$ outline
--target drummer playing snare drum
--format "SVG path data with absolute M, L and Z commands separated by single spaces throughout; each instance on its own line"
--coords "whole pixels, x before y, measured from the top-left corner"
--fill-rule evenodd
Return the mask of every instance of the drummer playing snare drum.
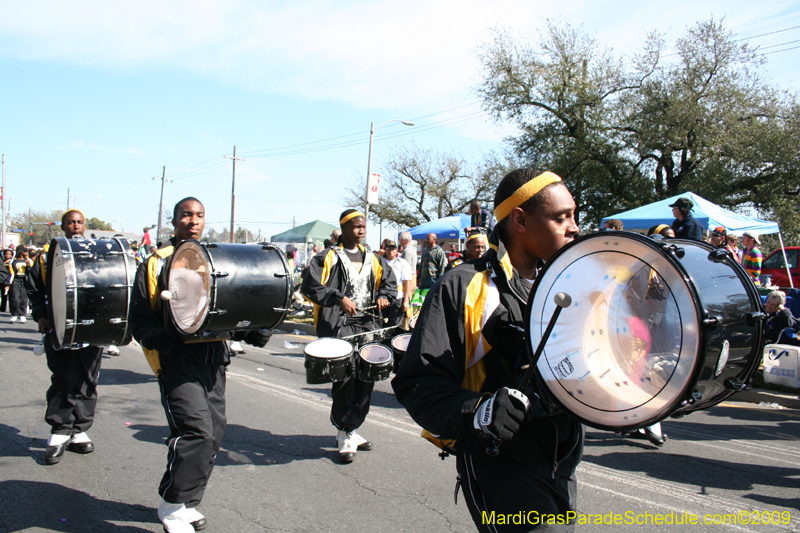
M 374 319 L 375 311 L 387 308 L 397 295 L 397 282 L 392 269 L 383 258 L 373 253 L 361 244 L 366 232 L 366 219 L 360 211 L 350 209 L 343 212 L 340 218 L 341 234 L 336 245 L 322 251 L 312 258 L 300 291 L 315 304 L 314 316 L 317 335 L 321 337 L 343 337 L 377 329 Z M 333 383 L 331 393 L 333 401 L 330 418 L 337 430 L 337 443 L 340 461 L 344 463 L 352 463 L 358 450 L 365 451 L 372 449 L 372 444 L 355 432 L 363 423 L 368 413 L 374 383 L 361 381 L 354 375 L 350 375 L 343 381 Z
M 91 346 L 79 349 L 55 350 L 51 336 L 46 335 L 44 345 L 48 367 L 52 373 L 51 385 L 46 394 L 47 405 L 45 420 L 51 427 L 51 434 L 48 440 L 44 458 L 46 464 L 57 464 L 61 459 L 65 450 L 85 454 L 94 451 L 94 445 L 86 432 L 92 427 L 97 399 L 97 381 L 101 363 L 102 347 Z M 45 282 L 50 266 L 47 262 L 47 254 L 44 250 L 36 260 L 30 270 L 27 289 L 32 308 L 32 314 L 40 333 L 50 332 L 53 328 L 48 319 Z M 79 209 L 70 209 L 62 215 L 61 228 L 68 239 L 85 236 L 85 216 Z

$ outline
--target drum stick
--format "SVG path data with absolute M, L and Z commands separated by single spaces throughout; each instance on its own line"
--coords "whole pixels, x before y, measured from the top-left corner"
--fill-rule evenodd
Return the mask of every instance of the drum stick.
M 362 313 L 365 315 L 370 316 L 377 319 L 382 321 L 384 323 L 388 323 L 388 318 L 387 318 L 370 313 L 366 312 L 365 309 L 362 309 L 356 308 L 357 311 Z M 376 307 L 378 306 L 375 306 L 366 308 L 367 309 L 371 309 Z
M 569 307 L 572 302 L 571 296 L 563 292 L 559 292 L 554 297 L 554 301 L 556 307 L 545 331 L 539 343 L 521 383 L 517 389 L 523 392 L 533 377 L 539 359 L 542 353 L 546 343 L 560 315 L 562 309 Z M 502 440 L 495 438 L 490 446 L 485 449 L 488 456 L 495 457 L 499 454 L 499 448 Z

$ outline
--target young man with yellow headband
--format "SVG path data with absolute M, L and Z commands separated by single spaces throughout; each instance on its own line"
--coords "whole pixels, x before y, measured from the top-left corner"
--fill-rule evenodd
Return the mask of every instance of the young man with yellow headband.
M 385 259 L 375 254 L 361 244 L 366 232 L 366 218 L 362 212 L 350 208 L 340 215 L 341 234 L 336 245 L 322 251 L 312 258 L 301 288 L 301 293 L 315 304 L 314 315 L 317 337 L 344 337 L 377 329 L 382 325 L 375 322 L 374 315 L 387 308 L 398 295 L 397 282 L 393 270 Z M 361 382 L 355 375 L 350 375 L 343 381 L 332 383 L 332 405 L 330 418 L 337 431 L 337 443 L 340 461 L 347 464 L 353 461 L 357 451 L 372 450 L 372 444 L 355 432 L 363 423 L 369 411 L 374 383 Z
M 498 186 L 495 198 L 497 224 L 489 239 L 490 248 L 481 260 L 467 263 L 447 273 L 427 295 L 403 363 L 392 383 L 398 401 L 404 405 L 414 420 L 424 428 L 423 436 L 447 451 L 456 452 L 458 475 L 456 489 L 463 488 L 468 508 L 479 531 L 529 531 L 540 526 L 536 519 L 553 522 L 540 530 L 570 531 L 567 512 L 575 510 L 576 482 L 574 475 L 582 453 L 583 427 L 548 400 L 537 378 L 523 391 L 517 390 L 529 362 L 524 340 L 524 312 L 533 283 L 544 262 L 578 235 L 573 198 L 556 174 L 521 168 L 505 176 Z M 485 452 L 495 439 L 504 441 L 497 456 L 491 456 Z M 496 517 L 525 516 L 522 525 L 507 524 Z
M 167 465 L 158 489 L 161 501 L 156 512 L 167 533 L 190 533 L 206 527 L 206 519 L 197 509 L 201 501 L 226 429 L 226 369 L 231 359 L 226 341 L 185 343 L 176 328 L 165 315 L 160 295 L 168 286 L 167 277 L 175 248 L 183 241 L 201 239 L 205 223 L 204 205 L 194 197 L 186 197 L 174 206 L 172 222 L 176 235 L 138 268 L 131 298 L 130 320 L 134 337 L 141 345 L 151 367 L 158 379 L 162 403 L 170 430 Z M 270 333 L 256 330 L 232 337 L 259 347 L 266 346 Z
M 460 254 L 460 257 L 449 263 L 445 269 L 445 273 L 467 261 L 473 260 L 482 257 L 485 252 L 487 236 L 481 230 L 471 232 L 467 237 L 465 245 L 465 251 Z
M 48 440 L 44 458 L 46 464 L 57 464 L 61 459 L 65 450 L 85 454 L 94 451 L 94 445 L 86 432 L 92 427 L 97 400 L 97 382 L 104 348 L 92 346 L 74 350 L 56 350 L 50 336 L 46 335 L 44 345 L 48 367 L 52 373 L 51 385 L 46 394 L 47 404 L 45 420 L 51 427 L 51 434 Z M 47 262 L 47 253 L 43 251 L 31 267 L 28 282 L 28 295 L 31 301 L 33 318 L 38 324 L 39 333 L 51 332 L 53 325 L 48 322 L 45 279 L 52 267 Z M 79 209 L 70 209 L 62 215 L 61 228 L 68 239 L 85 236 L 85 216 Z

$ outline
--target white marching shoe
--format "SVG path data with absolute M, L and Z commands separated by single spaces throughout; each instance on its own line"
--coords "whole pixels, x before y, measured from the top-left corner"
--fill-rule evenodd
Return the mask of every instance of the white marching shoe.
M 120 352 L 117 346 L 113 345 L 109 345 L 108 347 L 107 345 L 107 352 L 109 355 L 116 356 L 120 355 Z
M 162 499 L 157 511 L 158 517 L 167 533 L 194 533 L 195 529 L 189 519 L 188 510 L 184 504 L 175 504 L 167 502 Z
M 372 449 L 373 444 L 362 437 L 355 432 L 348 432 L 341 430 L 337 430 L 337 443 L 340 461 L 345 464 L 352 462 L 354 459 L 357 451 L 368 451 Z
M 20 316 L 19 318 L 19 322 L 24 324 L 25 323 L 27 322 L 27 318 L 24 316 Z

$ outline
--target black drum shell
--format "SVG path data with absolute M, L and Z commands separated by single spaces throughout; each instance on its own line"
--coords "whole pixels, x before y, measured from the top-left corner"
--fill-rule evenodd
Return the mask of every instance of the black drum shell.
M 408 338 L 410 341 L 411 333 L 403 333 L 392 338 L 390 345 L 390 347 L 392 350 L 394 362 L 394 371 L 396 374 L 399 370 L 407 350 L 406 349 L 402 349 L 398 346 L 397 346 L 395 340 L 403 338 Z M 406 344 L 407 347 L 407 341 Z
M 53 329 L 50 335 L 56 349 L 66 349 L 85 345 L 100 346 L 116 345 L 123 346 L 130 343 L 133 336 L 128 324 L 130 295 L 136 273 L 136 263 L 127 240 L 122 238 L 96 239 L 56 237 L 52 240 L 48 251 L 46 283 L 48 319 Z M 57 316 L 62 316 L 64 309 L 54 312 L 53 305 L 58 305 L 62 298 L 57 295 L 54 302 L 53 284 L 54 269 L 64 269 L 66 281 L 64 297 L 66 308 L 67 324 L 56 324 Z
M 360 347 L 358 355 L 355 357 L 356 365 L 356 374 L 358 379 L 363 382 L 375 382 L 382 381 L 389 378 L 394 367 L 392 352 L 390 348 L 381 343 L 369 343 Z M 385 361 L 375 363 L 366 360 L 361 356 L 361 352 L 372 347 L 380 347 L 379 350 L 385 350 L 390 357 Z
M 345 341 L 336 343 L 336 347 L 343 348 L 345 350 L 336 349 L 340 354 L 333 357 L 325 357 L 312 355 L 308 352 L 312 350 L 314 344 L 327 339 L 319 339 L 308 344 L 304 350 L 304 355 L 305 359 L 304 364 L 306 371 L 306 382 L 309 384 L 322 384 L 342 381 L 354 373 L 354 350 L 352 344 Z
M 679 261 L 689 273 L 695 287 L 704 286 L 697 294 L 705 311 L 703 318 L 711 318 L 713 323 L 706 324 L 701 338 L 706 354 L 702 365 L 698 367 L 694 380 L 695 386 L 687 390 L 686 405 L 678 405 L 673 413 L 686 413 L 711 407 L 719 404 L 737 391 L 727 386 L 725 382 L 736 382 L 749 384 L 761 361 L 764 343 L 764 331 L 761 321 L 748 322 L 747 315 L 754 312 L 765 312 L 758 290 L 741 264 L 728 253 L 728 259 L 718 262 L 709 260 L 709 255 L 716 249 L 708 243 L 674 239 L 667 243 L 683 248 L 685 256 Z M 728 342 L 728 354 L 718 371 L 724 343 Z M 694 397 L 692 393 L 700 393 Z
M 679 394 L 656 416 L 628 425 L 609 426 L 589 420 L 573 412 L 571 414 L 586 424 L 595 428 L 616 431 L 630 431 L 651 425 L 667 417 L 710 407 L 723 401 L 736 391 L 731 383 L 745 384 L 749 382 L 759 363 L 763 346 L 763 325 L 757 320 L 748 320 L 748 314 L 764 312 L 758 292 L 743 267 L 731 256 L 724 258 L 711 246 L 702 242 L 672 239 L 660 242 L 632 232 L 602 232 L 580 237 L 557 252 L 539 273 L 530 294 L 526 311 L 526 349 L 531 357 L 540 336 L 532 336 L 530 318 L 535 295 L 541 290 L 548 291 L 552 287 L 542 287 L 542 282 L 548 269 L 556 264 L 560 257 L 591 239 L 603 239 L 611 241 L 635 240 L 660 251 L 677 272 L 695 303 L 696 310 L 680 309 L 685 313 L 695 313 L 698 324 L 698 358 Z M 558 399 L 553 390 L 545 390 L 544 395 L 566 411 L 570 412 Z M 546 383 L 540 373 L 543 357 L 537 366 L 537 382 Z M 726 342 L 728 347 L 727 361 L 720 358 Z
M 203 323 L 197 332 L 184 332 L 173 317 L 173 323 L 181 333 L 198 335 L 204 332 L 218 332 L 260 329 L 273 329 L 282 323 L 288 313 L 293 287 L 286 260 L 282 251 L 273 245 L 228 243 L 201 243 L 197 241 L 185 241 L 176 247 L 175 254 L 184 243 L 193 243 L 204 250 L 211 272 L 210 307 Z

